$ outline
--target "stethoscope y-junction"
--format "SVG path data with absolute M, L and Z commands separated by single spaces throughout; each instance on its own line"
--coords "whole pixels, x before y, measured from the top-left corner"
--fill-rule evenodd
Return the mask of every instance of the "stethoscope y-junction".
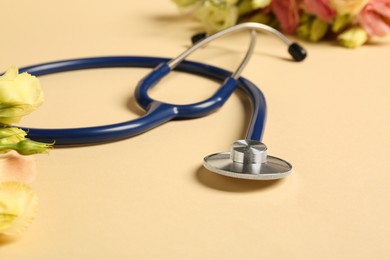
M 255 85 L 240 75 L 252 54 L 255 45 L 256 35 L 255 31 L 263 31 L 268 32 L 276 36 L 288 45 L 288 50 L 295 61 L 302 61 L 306 55 L 306 51 L 297 44 L 292 42 L 278 31 L 266 25 L 255 23 L 244 23 L 226 29 L 201 40 L 174 59 L 154 57 L 125 56 L 97 57 L 58 61 L 25 67 L 20 69 L 21 72 L 27 72 L 36 76 L 68 71 L 97 68 L 130 67 L 155 68 L 139 82 L 135 91 L 135 98 L 138 104 L 146 111 L 145 115 L 136 119 L 110 125 L 76 128 L 50 129 L 43 129 L 23 127 L 28 133 L 28 137 L 34 140 L 46 142 L 55 142 L 56 146 L 67 145 L 84 145 L 110 142 L 131 137 L 147 131 L 171 120 L 201 117 L 213 112 L 224 104 L 237 87 L 248 96 L 252 106 L 252 115 L 245 139 L 234 142 L 229 152 L 215 154 L 205 157 L 204 166 L 209 170 L 224 175 L 238 178 L 262 180 L 283 178 L 291 172 L 292 166 L 287 162 L 281 159 L 267 155 L 267 147 L 261 142 L 266 114 L 266 105 L 264 95 Z M 173 70 L 192 74 L 222 82 L 220 88 L 209 98 L 203 101 L 186 105 L 179 105 L 167 103 L 151 98 L 147 92 Z M 220 68 L 197 62 L 185 61 L 186 57 L 196 50 L 214 40 L 227 34 L 248 29 L 251 34 L 251 42 L 245 57 L 236 71 L 232 73 Z

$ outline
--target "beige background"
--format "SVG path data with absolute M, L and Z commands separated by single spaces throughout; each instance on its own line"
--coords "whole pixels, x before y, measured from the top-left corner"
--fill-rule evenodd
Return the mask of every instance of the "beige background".
M 104 145 L 53 150 L 49 155 L 38 155 L 39 177 L 33 186 L 40 198 L 40 213 L 30 230 L 20 239 L 13 241 L 2 239 L 0 243 L 0 260 L 79 259 L 389 259 L 390 147 L 390 87 L 389 83 L 390 47 L 388 43 L 371 44 L 355 50 L 347 50 L 329 43 L 312 44 L 304 43 L 310 55 L 304 63 L 290 62 L 283 45 L 269 35 L 260 35 L 255 54 L 243 75 L 264 90 L 269 110 L 264 141 L 272 154 L 290 161 L 294 167 L 293 175 L 283 180 L 270 182 L 254 182 L 232 179 L 211 174 L 201 166 L 204 155 L 229 150 L 230 143 L 243 137 L 249 114 L 245 98 L 237 92 L 217 113 L 201 119 L 171 122 L 135 138 Z M 62 59 L 108 55 L 176 56 L 189 46 L 189 37 L 200 29 L 197 22 L 178 14 L 176 7 L 168 0 L 142 1 L 129 0 L 99 1 L 72 0 L 66 1 L 2 1 L 0 11 L 1 29 L 0 70 L 4 71 L 11 65 L 21 66 Z M 23 125 L 38 127 L 70 127 L 113 123 L 137 117 L 141 112 L 132 102 L 133 91 L 138 80 L 147 73 L 148 69 L 105 69 L 63 73 L 40 78 L 46 95 L 46 102 L 42 108 L 24 120 Z M 198 101 L 210 95 L 219 86 L 214 82 L 175 72 L 152 92 L 153 96 L 166 101 L 184 103 Z M 239 34 L 218 41 L 194 54 L 191 59 L 217 65 L 233 71 L 242 57 L 248 42 L 247 34 Z

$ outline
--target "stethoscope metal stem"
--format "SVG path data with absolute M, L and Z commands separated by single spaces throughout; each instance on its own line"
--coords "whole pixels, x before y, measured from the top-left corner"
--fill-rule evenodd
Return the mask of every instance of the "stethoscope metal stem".
M 271 33 L 281 40 L 286 44 L 290 46 L 294 42 L 291 42 L 288 38 L 278 31 L 273 28 L 263 24 L 257 23 L 242 23 L 244 24 L 239 24 L 228 28 L 211 35 L 196 43 L 190 48 L 185 51 L 174 59 L 168 62 L 168 66 L 172 69 L 174 68 L 187 57 L 192 53 L 198 49 L 214 40 L 231 33 L 245 30 L 256 31 L 263 31 Z
M 231 77 L 235 79 L 238 79 L 240 76 L 243 70 L 249 61 L 251 56 L 252 56 L 255 48 L 256 42 L 256 35 L 257 37 L 256 31 L 252 30 L 250 31 L 251 37 L 251 38 L 248 50 L 244 58 L 235 72 L 232 73 Z

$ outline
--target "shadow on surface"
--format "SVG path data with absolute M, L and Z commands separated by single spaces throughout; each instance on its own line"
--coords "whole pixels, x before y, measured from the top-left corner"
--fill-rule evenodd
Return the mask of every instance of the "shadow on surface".
M 225 176 L 213 173 L 201 166 L 196 173 L 196 178 L 198 182 L 207 187 L 218 190 L 222 191 L 233 192 L 243 192 L 260 191 L 272 188 L 282 183 L 282 180 L 265 180 L 267 181 L 239 179 Z
M 167 28 L 167 26 L 175 26 L 175 28 L 179 28 L 184 25 L 187 27 L 185 28 L 190 30 L 189 33 L 195 33 L 200 32 L 204 30 L 204 28 L 201 23 L 196 22 L 196 20 L 194 20 L 192 16 L 184 13 L 183 14 L 177 13 L 179 14 L 171 15 L 163 15 L 153 16 L 148 20 L 152 20 L 155 21 L 157 25 L 163 28 Z M 164 24 L 164 26 L 160 25 Z
M 11 237 L 3 235 L 0 234 L 0 247 L 2 247 L 16 242 L 20 239 L 17 237 Z
M 145 115 L 146 112 L 139 106 L 138 105 L 136 100 L 134 96 L 131 96 L 128 100 L 127 98 L 126 105 L 127 109 L 128 109 L 132 112 L 139 116 L 141 116 Z

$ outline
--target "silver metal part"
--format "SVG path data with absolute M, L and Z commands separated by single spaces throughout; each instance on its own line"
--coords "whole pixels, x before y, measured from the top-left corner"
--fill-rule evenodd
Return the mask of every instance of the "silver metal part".
M 247 30 L 250 30 L 253 38 L 253 31 L 261 31 L 270 33 L 278 37 L 282 41 L 289 46 L 292 42 L 288 38 L 281 33 L 275 29 L 269 26 L 263 24 L 250 22 L 248 23 L 244 23 L 233 26 L 218 32 L 198 42 L 175 58 L 169 61 L 167 64 L 172 70 L 188 56 L 195 51 L 208 43 L 225 35 L 235 32 Z M 241 67 L 238 69 L 242 71 Z
M 267 155 L 267 148 L 262 142 L 251 140 L 240 140 L 233 143 L 230 152 L 219 153 L 210 155 L 204 158 L 204 167 L 213 172 L 223 175 L 236 178 L 258 180 L 268 180 L 284 178 L 291 173 L 292 167 L 290 163 L 279 158 Z
M 235 72 L 232 73 L 231 78 L 233 78 L 237 80 L 240 76 L 245 67 L 248 63 L 250 59 L 253 54 L 256 44 L 257 35 L 256 30 L 250 30 L 250 37 L 251 35 L 250 43 L 248 49 L 244 58 L 238 67 Z M 171 69 L 173 69 L 188 56 L 192 53 L 212 40 L 220 37 L 225 34 L 221 34 L 220 36 L 216 37 L 213 35 L 206 38 L 197 43 L 174 59 L 170 60 L 167 64 Z
M 251 36 L 250 44 L 246 54 L 244 58 L 241 63 L 237 69 L 234 73 L 232 73 L 231 77 L 235 79 L 238 79 L 240 76 L 245 67 L 248 63 L 254 51 L 256 43 L 257 34 L 255 30 L 251 30 L 250 32 Z

